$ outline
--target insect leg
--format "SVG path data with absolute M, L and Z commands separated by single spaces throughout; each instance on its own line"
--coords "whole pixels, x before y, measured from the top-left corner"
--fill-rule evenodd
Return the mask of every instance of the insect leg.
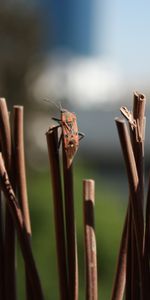
M 71 129 L 69 125 L 65 122 L 61 123 L 66 127 L 68 131 L 71 131 Z
M 52 116 L 52 120 L 56 121 L 60 124 L 57 126 L 56 125 L 57 128 L 62 127 L 62 121 L 60 119 L 53 117 Z M 62 138 L 62 133 L 61 135 L 58 142 L 58 147 L 59 149 L 60 145 Z
M 54 129 L 59 128 L 61 127 L 61 124 L 54 127 L 56 128 Z M 51 130 L 51 126 L 48 130 L 49 133 Z
M 61 121 L 61 120 L 55 117 L 52 117 L 51 119 L 58 122 L 60 125 Z
M 60 146 L 60 144 L 62 140 L 62 133 L 61 135 L 58 142 L 58 149 Z
M 79 141 L 85 137 L 85 134 L 81 132 L 78 132 L 79 137 Z

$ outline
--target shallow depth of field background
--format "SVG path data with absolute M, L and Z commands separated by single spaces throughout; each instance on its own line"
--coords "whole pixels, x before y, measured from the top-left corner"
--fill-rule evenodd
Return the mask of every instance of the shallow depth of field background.
M 99 283 L 99 297 L 104 300 L 109 299 L 112 287 L 119 242 L 125 213 L 128 195 L 127 181 L 117 134 L 113 117 L 119 116 L 119 109 L 120 105 L 127 105 L 131 110 L 133 91 L 137 90 L 147 95 L 147 104 L 146 113 L 147 119 L 146 142 L 146 173 L 149 169 L 149 161 L 150 139 L 148 134 L 150 125 L 149 101 L 150 91 L 150 42 L 149 33 L 150 21 L 149 17 L 150 5 L 149 1 L 136 1 L 102 0 L 59 1 L 60 0 L 16 1 L 5 0 L 0 3 L 0 96 L 6 97 L 10 112 L 14 104 L 24 105 L 25 115 L 25 143 L 28 191 L 32 225 L 33 239 L 33 248 L 45 295 L 45 299 L 58 299 L 58 287 L 56 257 L 51 184 L 45 134 L 51 123 L 51 116 L 59 116 L 59 110 L 52 104 L 48 105 L 42 99 L 48 99 L 68 109 L 77 113 L 79 128 L 86 136 L 82 141 L 74 162 L 74 182 L 79 264 L 79 299 L 84 299 L 84 264 L 83 241 L 82 200 L 82 178 L 95 178 L 96 188 L 96 207 L 95 212 Z M 18 248 L 18 281 L 19 299 L 24 299 L 23 272 L 23 265 Z

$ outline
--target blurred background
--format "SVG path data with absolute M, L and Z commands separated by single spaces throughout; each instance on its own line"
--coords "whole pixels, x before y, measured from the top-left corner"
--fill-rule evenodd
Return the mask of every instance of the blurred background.
M 10 112 L 14 104 L 24 105 L 25 113 L 25 143 L 29 200 L 31 214 L 33 234 L 33 248 L 44 288 L 46 299 L 58 299 L 58 289 L 53 216 L 53 209 L 51 193 L 51 181 L 49 173 L 47 148 L 45 134 L 51 123 L 51 116 L 59 116 L 59 111 L 52 103 L 48 104 L 42 100 L 47 99 L 63 106 L 71 111 L 75 111 L 77 115 L 79 128 L 86 136 L 81 142 L 80 148 L 75 159 L 75 200 L 78 236 L 78 245 L 80 280 L 80 299 L 83 299 L 84 291 L 83 238 L 82 203 L 82 179 L 90 177 L 96 180 L 96 219 L 98 263 L 101 300 L 109 299 L 111 291 L 119 243 L 128 195 L 127 182 L 119 143 L 114 118 L 120 114 L 119 109 L 121 105 L 126 105 L 132 111 L 133 91 L 139 91 L 147 95 L 147 123 L 145 148 L 146 152 L 146 170 L 149 170 L 149 161 L 150 139 L 148 134 L 150 125 L 149 119 L 150 73 L 150 41 L 149 34 L 150 20 L 149 16 L 150 6 L 149 1 L 91 0 L 62 1 L 58 0 L 40 0 L 27 2 L 22 0 L 4 0 L 0 4 L 0 95 L 6 98 Z M 23 274 L 22 260 L 20 259 L 18 266 L 19 270 L 18 285 L 20 299 L 24 299 Z

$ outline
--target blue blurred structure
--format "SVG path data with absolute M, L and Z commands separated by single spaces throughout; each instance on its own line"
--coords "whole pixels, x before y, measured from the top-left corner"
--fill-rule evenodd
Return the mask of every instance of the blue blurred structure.
M 38 0 L 39 6 L 43 13 L 43 21 L 45 22 L 47 30 L 47 41 L 50 46 L 51 33 L 53 33 L 53 38 L 52 45 L 53 49 L 64 48 L 69 50 L 75 55 L 106 56 L 118 66 L 123 76 L 123 82 L 128 81 L 125 85 L 125 89 L 145 89 L 149 84 L 148 75 L 150 74 L 149 59 L 150 42 L 149 35 L 150 18 L 149 17 L 150 2 L 148 1 L 143 2 L 133 0 L 132 2 L 128 0 L 127 1 L 113 0 L 108 1 L 100 0 L 78 0 L 74 1 L 64 0 L 49 0 Z
M 82 54 L 87 55 L 91 54 L 93 50 L 92 47 L 92 23 L 94 3 L 96 1 L 89 0 L 85 0 L 79 1 L 81 0 L 72 1 L 66 0 L 64 1 L 56 0 L 47 1 L 49 0 L 40 1 L 43 8 L 43 18 L 49 29 L 51 26 L 54 35 L 53 46 L 57 48 L 65 48 L 70 50 L 76 54 Z
M 118 83 L 120 79 L 116 65 L 108 54 L 108 42 L 106 37 L 109 30 L 109 26 L 106 21 L 107 17 L 107 2 L 95 0 L 82 0 L 72 1 L 66 0 L 62 1 L 58 0 L 44 1 L 39 0 L 38 3 L 41 16 L 41 20 L 44 24 L 45 32 L 47 59 L 43 72 L 36 85 L 37 91 L 35 97 L 36 99 L 39 95 L 47 97 L 48 95 L 59 100 L 66 99 L 75 103 L 84 106 L 95 103 L 97 104 L 104 103 L 112 98 L 111 95 L 116 93 L 116 87 L 118 91 Z
M 80 54 L 91 54 L 91 33 L 92 35 L 91 29 L 92 7 L 93 5 L 91 0 L 84 0 L 70 1 L 68 0 L 64 1 L 60 1 L 56 0 L 58 1 L 53 1 L 55 11 L 54 16 L 55 17 L 54 22 L 57 31 L 56 34 L 56 47 L 62 47 L 67 48 L 75 53 Z

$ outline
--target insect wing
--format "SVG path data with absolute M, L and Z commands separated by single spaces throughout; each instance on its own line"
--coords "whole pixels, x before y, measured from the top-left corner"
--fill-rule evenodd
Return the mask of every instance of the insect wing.
M 76 115 L 73 113 L 67 111 L 62 113 L 62 127 L 64 146 L 67 158 L 67 161 L 68 167 L 71 165 L 72 161 L 77 150 L 79 145 L 78 127 L 77 124 Z

